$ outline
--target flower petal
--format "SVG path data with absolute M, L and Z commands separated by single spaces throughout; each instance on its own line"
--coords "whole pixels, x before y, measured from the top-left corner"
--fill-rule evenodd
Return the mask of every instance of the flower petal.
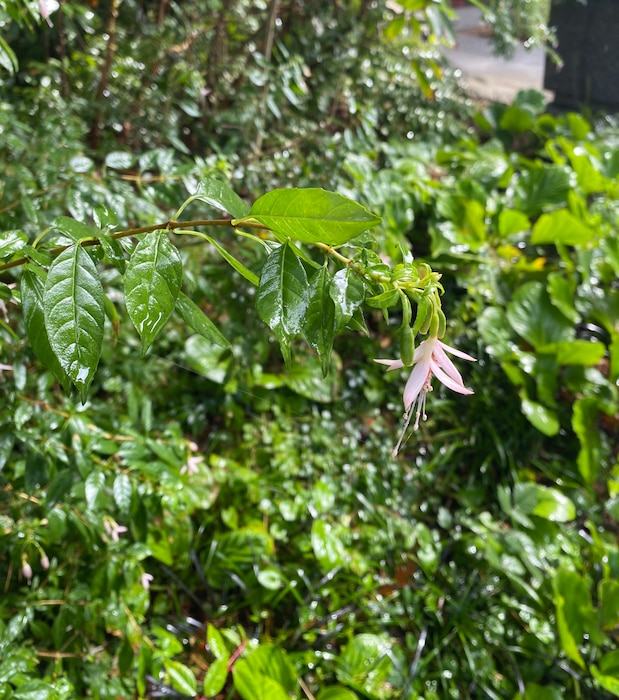
M 443 341 L 438 341 L 438 345 L 442 350 L 450 353 L 460 358 L 475 362 L 477 359 L 457 349 L 442 342 Z
M 461 394 L 474 394 L 472 390 L 465 387 L 463 383 L 455 380 L 442 370 L 441 366 L 435 365 L 431 368 L 433 373 L 441 383 L 451 390 Z
M 381 364 L 388 366 L 388 371 L 390 371 L 403 368 L 404 366 L 402 360 L 378 359 L 374 359 L 375 362 Z
M 403 399 L 405 410 L 409 411 L 411 407 L 421 392 L 426 382 L 431 371 L 429 361 L 422 361 L 415 365 L 408 379 L 404 390 Z
M 460 384 L 463 384 L 463 380 L 461 375 L 451 360 L 444 351 L 443 349 L 437 346 L 433 354 L 433 362 L 437 365 L 452 379 Z

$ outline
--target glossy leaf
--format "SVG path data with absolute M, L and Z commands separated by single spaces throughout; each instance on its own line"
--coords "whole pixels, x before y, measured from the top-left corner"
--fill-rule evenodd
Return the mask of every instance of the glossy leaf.
M 217 209 L 222 210 L 230 214 L 233 218 L 239 219 L 248 215 L 250 211 L 249 207 L 236 193 L 227 183 L 222 180 L 211 177 L 205 177 L 199 184 L 195 194 L 191 197 L 205 202 Z
M 521 400 L 522 412 L 535 428 L 545 435 L 551 436 L 555 435 L 559 432 L 560 424 L 556 412 L 537 402 L 531 400 L 521 391 Z
M 71 238 L 73 241 L 78 242 L 83 239 L 90 238 L 95 238 L 98 236 L 98 232 L 81 222 L 73 218 L 65 216 L 59 216 L 54 219 L 53 226 L 57 230 Z
M 331 277 L 326 267 L 322 267 L 313 275 L 309 285 L 309 299 L 303 331 L 308 343 L 317 351 L 321 361 L 323 376 L 327 375 L 329 367 L 335 332 L 335 305 L 329 293 L 331 282 Z
M 121 471 L 115 478 L 113 484 L 113 492 L 114 500 L 119 510 L 123 513 L 128 513 L 131 502 L 131 500 L 133 489 L 131 480 L 127 474 Z
M 191 299 L 182 292 L 180 292 L 176 302 L 176 309 L 183 319 L 185 323 L 197 333 L 213 344 L 222 347 L 229 347 L 230 344 L 211 320 Z
M 519 483 L 513 488 L 513 497 L 514 505 L 527 515 L 534 515 L 555 522 L 566 522 L 572 520 L 576 517 L 576 510 L 573 502 L 557 489 L 533 483 Z
M 28 236 L 21 231 L 16 230 L 0 231 L 0 258 L 7 258 L 24 248 L 28 241 Z
M 283 244 L 270 253 L 262 269 L 256 299 L 257 310 L 261 320 L 269 326 L 280 342 L 284 357 L 288 363 L 290 359 L 289 343 L 291 339 L 303 329 L 308 303 L 308 287 L 305 269 L 289 244 Z
M 365 297 L 365 286 L 362 280 L 347 267 L 339 270 L 333 275 L 329 289 L 329 293 L 335 305 L 335 320 L 336 330 L 342 330 L 348 323 L 355 313 L 363 304 Z
M 322 570 L 327 572 L 335 568 L 344 566 L 349 560 L 348 554 L 340 538 L 334 533 L 331 525 L 323 520 L 316 520 L 312 523 L 311 538 L 312 548 L 315 556 Z
M 381 219 L 370 212 L 363 206 L 339 194 L 316 188 L 298 189 L 293 188 L 272 191 L 262 196 L 255 202 L 247 216 L 234 222 L 235 226 L 247 223 L 259 223 L 269 228 L 282 240 L 290 239 L 307 243 L 324 243 L 330 245 L 341 245 L 380 223 Z
M 183 694 L 194 697 L 196 693 L 197 683 L 195 675 L 189 667 L 175 660 L 164 660 L 164 667 L 168 675 L 171 686 Z
M 224 641 L 223 637 L 220 632 L 212 623 L 207 623 L 207 643 L 210 650 L 216 659 L 228 659 L 230 655 Z
M 571 184 L 570 173 L 568 169 L 559 165 L 538 165 L 522 172 L 515 185 L 515 195 L 514 208 L 519 210 L 529 217 L 539 214 L 547 208 L 565 204 L 572 185 Z
M 61 385 L 66 392 L 70 385 L 70 379 L 62 367 L 56 355 L 52 350 L 45 325 L 44 314 L 44 304 L 45 286 L 43 280 L 33 272 L 26 270 L 22 276 L 21 285 L 21 295 L 25 326 L 31 346 L 39 359 Z
M 233 667 L 234 686 L 244 700 L 290 700 L 290 693 L 296 692 L 297 684 L 297 675 L 293 666 L 286 653 L 276 645 L 262 644 L 238 660 Z
M 507 317 L 511 325 L 518 334 L 536 348 L 558 341 L 568 341 L 572 339 L 574 333 L 572 324 L 551 304 L 548 295 L 541 282 L 528 282 L 518 288 L 507 308 Z
M 589 631 L 584 625 L 584 620 L 592 615 L 589 591 L 583 579 L 575 572 L 560 568 L 553 581 L 553 585 L 557 624 L 562 648 L 568 658 L 577 663 L 582 668 L 586 667 L 578 646 L 581 642 L 584 633 Z
M 85 398 L 100 359 L 103 337 L 105 316 L 103 291 L 96 267 L 87 251 L 79 245 L 74 245 L 59 254 L 50 267 L 45 284 L 44 305 L 45 325 L 51 347 L 63 370 L 69 377 L 80 393 L 83 402 Z
M 339 681 L 359 691 L 368 697 L 382 698 L 388 690 L 387 681 L 393 669 L 393 663 L 391 659 L 391 645 L 387 638 L 373 634 L 357 634 L 345 648 L 339 659 L 336 674 Z
M 182 278 L 182 265 L 177 249 L 172 244 L 164 231 L 157 231 L 146 236 L 138 243 L 128 264 L 124 280 L 126 304 L 129 315 L 142 340 L 142 353 L 146 352 L 166 323 L 175 307 L 181 286 Z

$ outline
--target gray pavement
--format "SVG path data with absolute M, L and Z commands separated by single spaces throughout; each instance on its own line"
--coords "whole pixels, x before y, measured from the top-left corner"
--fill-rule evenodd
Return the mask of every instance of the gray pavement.
M 543 90 L 544 68 L 544 52 L 538 48 L 527 50 L 523 47 L 518 47 L 513 58 L 509 60 L 493 55 L 493 46 L 482 20 L 481 11 L 473 6 L 456 9 L 458 17 L 455 25 L 457 46 L 445 51 L 447 57 L 454 67 L 462 72 L 463 84 L 471 95 L 485 100 L 509 103 L 520 90 L 532 89 L 542 90 L 551 101 L 553 94 Z

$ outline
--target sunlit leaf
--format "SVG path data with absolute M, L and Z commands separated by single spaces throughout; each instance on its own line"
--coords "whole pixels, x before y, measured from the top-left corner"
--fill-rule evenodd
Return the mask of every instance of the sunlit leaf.
M 288 238 L 307 243 L 321 242 L 330 245 L 341 245 L 380 223 L 381 219 L 370 212 L 363 206 L 341 195 L 316 188 L 298 189 L 293 188 L 272 191 L 259 198 L 252 207 L 248 215 L 233 222 L 236 226 L 251 223 L 261 223 L 284 240 Z

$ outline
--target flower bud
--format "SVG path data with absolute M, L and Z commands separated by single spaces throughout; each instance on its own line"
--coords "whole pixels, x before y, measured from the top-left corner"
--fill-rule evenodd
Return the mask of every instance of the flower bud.
M 44 554 L 45 555 L 41 556 L 40 563 L 41 567 L 45 570 L 48 570 L 50 566 L 50 562 L 48 557 Z
M 22 565 L 21 571 L 24 578 L 30 583 L 33 576 L 33 572 L 32 568 L 28 562 L 28 561 L 24 559 Z

